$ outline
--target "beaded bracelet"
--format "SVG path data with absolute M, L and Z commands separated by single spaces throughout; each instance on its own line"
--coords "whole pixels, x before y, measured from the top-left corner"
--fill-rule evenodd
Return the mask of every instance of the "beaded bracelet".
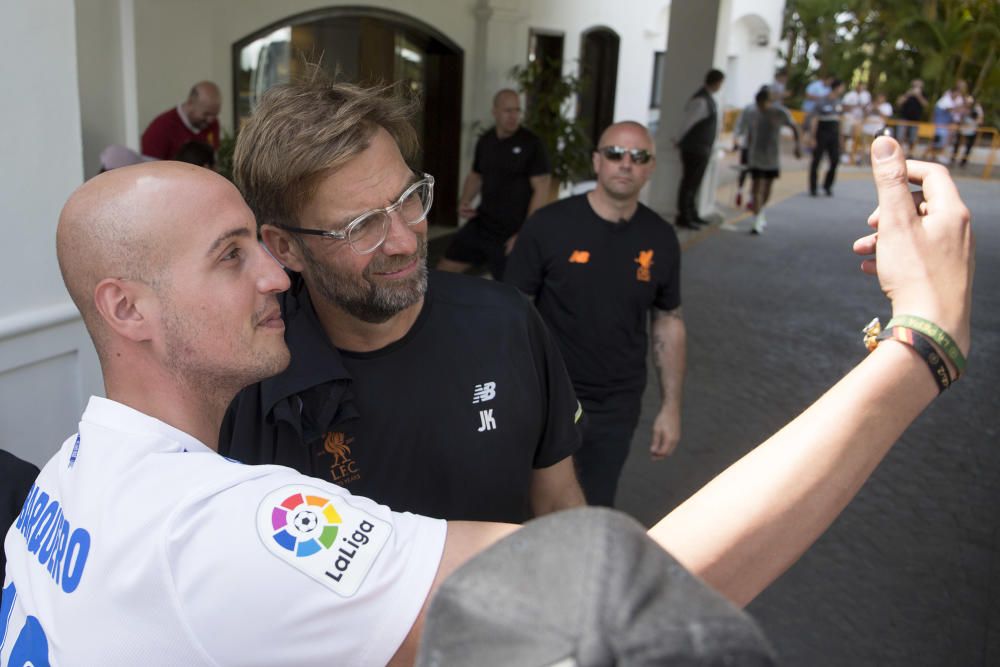
M 949 387 L 953 380 L 943 359 L 928 339 L 921 332 L 902 326 L 895 326 L 882 331 L 877 337 L 879 341 L 893 339 L 911 346 L 923 359 L 931 371 L 940 393 Z

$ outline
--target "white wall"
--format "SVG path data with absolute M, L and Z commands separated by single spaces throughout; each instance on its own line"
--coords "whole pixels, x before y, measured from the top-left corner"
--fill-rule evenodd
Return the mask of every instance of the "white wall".
M 220 77 L 216 66 L 212 32 L 213 12 L 210 3 L 197 0 L 135 0 L 135 25 L 136 75 L 138 95 L 138 118 L 140 134 L 157 115 L 183 101 L 194 83 L 206 79 L 217 81 L 226 96 L 229 88 L 228 53 L 225 60 L 224 75 Z M 223 111 L 223 120 L 230 117 L 231 109 L 227 106 Z
M 649 105 L 652 82 L 654 52 L 666 48 L 670 2 L 662 0 L 629 1 L 626 9 L 622 4 L 606 0 L 549 0 L 530 4 L 528 21 L 531 27 L 565 32 L 564 61 L 569 71 L 576 71 L 581 52 L 581 34 L 594 27 L 605 27 L 615 31 L 620 36 L 618 71 L 614 116 L 614 120 L 635 120 L 645 123 L 649 115 Z
M 0 127 L 6 157 L 0 164 L 0 218 L 6 251 L 0 267 L 0 446 L 38 464 L 44 463 L 75 428 L 87 394 L 100 388 L 96 357 L 63 286 L 56 262 L 54 236 L 59 212 L 69 193 L 81 183 L 83 173 L 74 9 L 73 0 L 51 0 L 47 2 L 0 2 L 0 24 L 8 28 L 0 45 L 0 62 L 18 65 L 5 67 L 0 75 L 5 102 L 0 108 Z
M 122 29 L 119 0 L 77 0 L 76 5 L 76 41 L 80 95 L 80 107 L 84 161 L 84 176 L 88 178 L 98 174 L 100 167 L 100 152 L 110 144 L 128 145 L 134 138 L 128 136 L 127 128 L 121 36 Z

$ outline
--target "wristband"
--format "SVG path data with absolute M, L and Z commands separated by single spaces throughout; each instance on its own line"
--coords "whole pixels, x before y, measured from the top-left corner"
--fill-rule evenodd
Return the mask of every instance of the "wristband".
M 903 327 L 921 334 L 938 346 L 956 367 L 956 380 L 966 369 L 966 359 L 953 339 L 945 331 L 935 324 L 922 318 L 910 315 L 899 315 L 893 317 L 885 328 L 890 329 L 897 327 Z
M 878 341 L 893 339 L 911 346 L 923 359 L 932 373 L 940 393 L 949 387 L 953 380 L 944 361 L 929 340 L 922 335 L 919 331 L 901 326 L 895 326 L 886 329 L 878 335 Z

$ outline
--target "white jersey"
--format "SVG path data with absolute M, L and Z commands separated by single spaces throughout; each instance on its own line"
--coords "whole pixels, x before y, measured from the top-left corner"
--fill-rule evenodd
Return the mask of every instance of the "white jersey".
M 0 617 L 0 665 L 384 665 L 400 646 L 422 607 L 438 568 L 446 534 L 446 522 L 408 514 L 399 514 L 336 486 L 279 466 L 248 466 L 226 460 L 188 434 L 121 404 L 94 397 L 80 420 L 79 435 L 70 438 L 41 472 L 4 544 L 8 560 Z

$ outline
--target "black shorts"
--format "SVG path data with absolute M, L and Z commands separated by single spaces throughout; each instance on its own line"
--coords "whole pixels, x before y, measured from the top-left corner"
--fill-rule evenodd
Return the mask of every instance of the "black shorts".
M 501 239 L 494 233 L 484 227 L 481 218 L 476 217 L 471 219 L 455 233 L 444 254 L 446 259 L 478 266 L 486 264 L 494 278 L 499 280 L 502 276 L 502 272 L 506 261 L 505 246 L 506 238 Z
M 776 169 L 765 169 L 751 168 L 750 170 L 752 178 L 759 179 L 777 179 L 780 175 L 780 170 Z

